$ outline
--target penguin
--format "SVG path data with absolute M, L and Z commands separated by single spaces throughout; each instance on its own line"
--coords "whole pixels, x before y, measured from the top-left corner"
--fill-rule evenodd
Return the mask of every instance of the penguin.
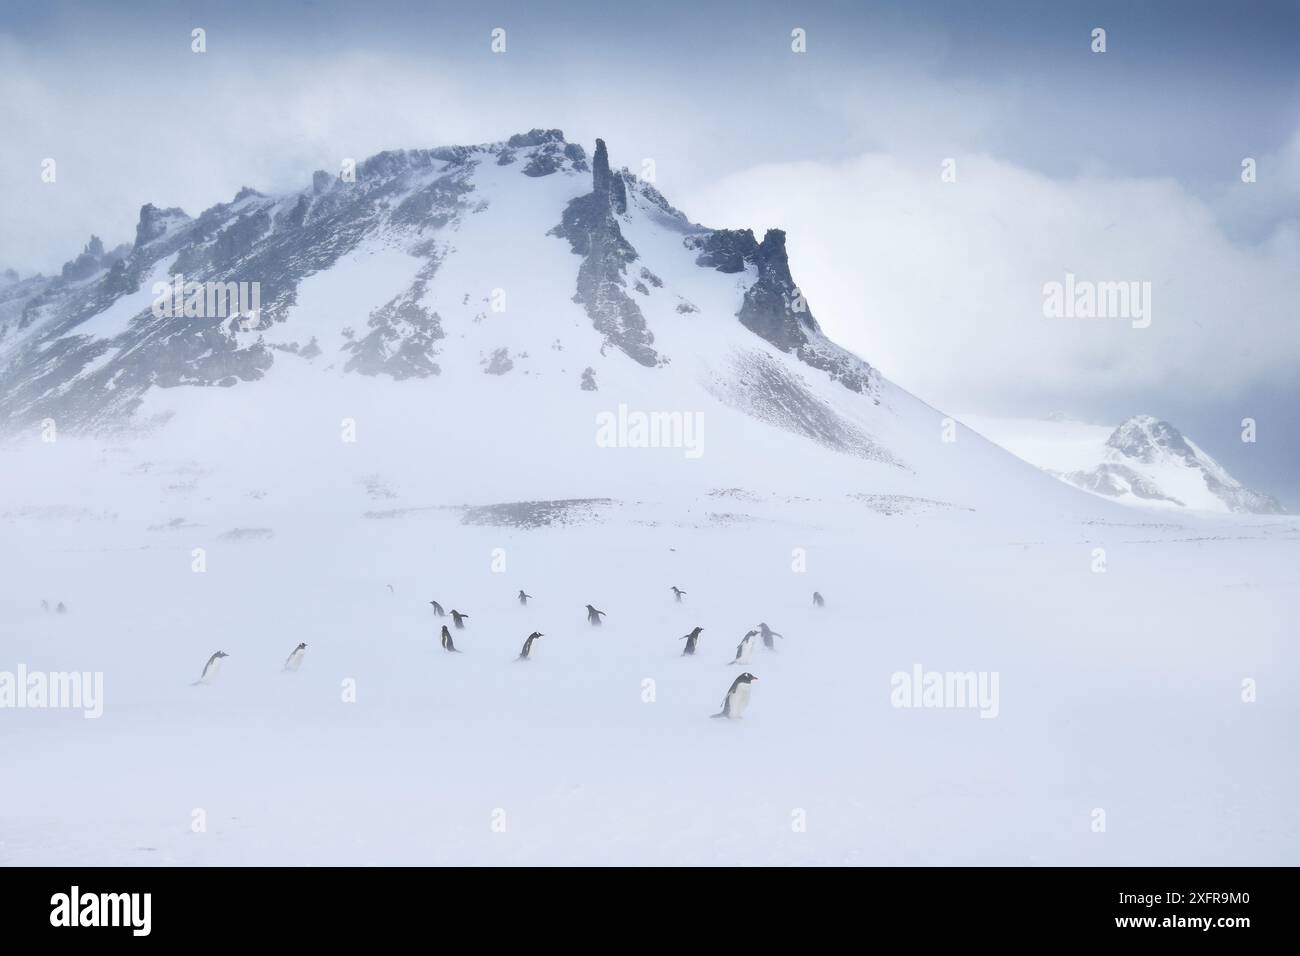
M 441 645 L 444 650 L 450 653 L 462 653 L 455 646 L 450 631 L 446 625 L 442 625 L 441 630 Z
M 390 584 L 385 585 L 390 592 L 391 593 L 395 593 L 393 586 Z
M 683 651 L 683 656 L 694 656 L 702 628 L 697 626 L 690 633 L 679 639 L 687 642 Z
M 210 656 L 206 663 L 199 679 L 191 684 L 191 686 L 206 685 L 211 684 L 220 668 L 221 660 L 229 656 L 226 652 L 219 650 Z
M 676 603 L 681 603 L 682 598 L 687 592 L 680 589 L 673 585 L 670 589 L 674 592 Z
M 469 615 L 461 613 L 454 609 L 450 612 L 453 619 L 454 625 L 456 629 L 463 629 L 464 627 L 463 620 L 468 619 Z
M 436 616 L 441 617 L 445 616 L 445 612 L 442 606 L 435 600 L 431 600 L 429 603 L 432 607 Z
M 600 626 L 602 622 L 601 619 L 606 613 L 596 609 L 589 603 L 586 607 L 588 614 L 588 622 L 593 626 Z
M 521 606 L 526 606 L 528 599 L 533 596 L 527 594 L 521 589 L 518 593 L 518 599 Z
M 544 635 L 542 633 L 534 631 L 526 638 L 520 654 L 517 660 L 526 661 L 530 660 L 531 647 L 534 641 Z
M 758 626 L 765 647 L 770 650 L 775 650 L 773 637 L 779 637 L 784 639 L 783 635 L 773 631 L 765 623 L 761 623 Z
M 47 614 L 50 610 L 50 607 L 48 601 L 43 599 L 41 603 L 43 611 Z
M 60 614 L 66 613 L 66 608 L 64 603 L 61 600 L 56 607 L 56 612 Z
M 741 664 L 748 663 L 752 654 L 753 644 L 753 638 L 760 633 L 756 630 L 749 630 L 742 638 L 736 649 L 736 656 L 730 664 Z
M 297 671 L 301 665 L 307 645 L 306 643 L 299 643 L 287 658 L 284 665 L 283 671 Z
M 813 602 L 814 606 L 820 608 L 825 606 L 825 602 L 823 597 L 818 591 L 814 591 L 813 596 Z
M 724 699 L 721 712 L 710 716 L 717 718 L 740 719 L 748 705 L 751 690 L 750 684 L 758 679 L 748 671 L 738 676 L 732 683 Z

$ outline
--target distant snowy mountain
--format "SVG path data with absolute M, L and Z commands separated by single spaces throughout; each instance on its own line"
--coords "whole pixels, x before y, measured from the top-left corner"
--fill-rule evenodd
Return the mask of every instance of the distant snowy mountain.
M 1019 456 L 1067 482 L 1091 492 L 1128 504 L 1237 513 L 1282 514 L 1286 511 L 1273 497 L 1247 489 L 1201 448 L 1181 434 L 1173 425 L 1147 415 L 1132 416 L 1114 429 L 1074 422 L 1058 414 L 1041 421 L 968 417 L 964 420 L 974 429 Z

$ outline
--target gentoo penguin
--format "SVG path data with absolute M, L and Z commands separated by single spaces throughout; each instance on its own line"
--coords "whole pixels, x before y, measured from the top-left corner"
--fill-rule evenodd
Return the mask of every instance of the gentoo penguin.
M 48 601 L 43 599 L 41 603 L 44 612 L 48 613 L 50 609 Z
M 752 654 L 753 644 L 753 639 L 759 632 L 755 630 L 749 630 L 742 638 L 736 649 L 736 656 L 730 664 L 741 664 L 748 663 Z
M 605 615 L 605 612 L 596 609 L 589 603 L 586 607 L 588 614 L 588 622 L 593 626 L 600 626 L 602 622 L 601 617 Z
M 450 652 L 461 653 L 455 646 L 449 630 L 445 624 L 441 629 L 441 646 L 445 651 Z
M 395 593 L 393 586 L 390 584 L 385 585 L 390 592 L 391 593 Z
M 526 639 L 522 647 L 521 653 L 518 658 L 518 660 L 528 661 L 530 658 L 531 647 L 535 639 L 545 636 L 542 633 L 533 631 Z
M 429 603 L 432 607 L 436 616 L 440 617 L 445 616 L 445 612 L 442 606 L 435 600 L 431 600 Z
M 457 611 L 454 609 L 450 612 L 453 619 L 454 625 L 457 629 L 463 629 L 464 627 L 463 620 L 468 619 L 469 615 Z
M 773 631 L 765 623 L 761 623 L 758 626 L 765 647 L 770 650 L 775 650 L 773 637 L 779 637 L 784 639 L 783 635 Z
M 56 607 L 56 612 L 60 614 L 66 613 L 66 608 L 64 603 L 61 600 Z
M 751 690 L 750 684 L 758 679 L 748 671 L 738 676 L 732 683 L 724 699 L 721 712 L 710 716 L 717 718 L 725 717 L 731 719 L 740 719 L 748 704 Z
M 299 643 L 290 654 L 286 660 L 283 669 L 286 671 L 297 671 L 301 665 L 307 645 L 306 643 Z
M 204 668 L 198 681 L 193 682 L 191 686 L 196 686 L 200 684 L 210 684 L 214 680 L 216 675 L 220 668 L 221 660 L 229 656 L 226 652 L 220 650 L 211 655 Z
M 703 627 L 696 626 L 690 633 L 679 639 L 687 642 L 683 651 L 683 656 L 691 656 L 695 655 L 696 647 Z
M 518 593 L 518 600 L 521 605 L 526 606 L 528 599 L 532 596 L 527 594 L 521 589 Z
M 818 591 L 814 591 L 813 598 L 814 607 L 824 607 L 825 603 L 823 596 Z
M 680 589 L 673 585 L 670 589 L 674 592 L 676 603 L 681 603 L 682 596 L 688 593 Z

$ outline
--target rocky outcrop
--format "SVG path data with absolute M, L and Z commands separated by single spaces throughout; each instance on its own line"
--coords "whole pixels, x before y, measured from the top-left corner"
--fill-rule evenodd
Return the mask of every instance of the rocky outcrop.
M 652 366 L 662 361 L 653 346 L 654 338 L 638 305 L 627 292 L 626 269 L 639 256 L 623 236 L 616 217 L 627 211 L 626 187 L 621 175 L 610 170 L 605 142 L 598 139 L 592 162 L 593 192 L 570 201 L 564 212 L 561 223 L 549 233 L 567 239 L 574 253 L 584 257 L 578 271 L 576 302 L 583 305 L 594 326 L 608 342 L 642 365 Z
M 190 217 L 180 208 L 159 209 L 151 204 L 146 204 L 141 209 L 133 248 L 138 250 L 164 235 L 171 229 L 190 221 Z
M 792 353 L 809 366 L 822 370 L 846 387 L 857 392 L 869 392 L 871 387 L 871 369 L 866 363 L 827 340 L 820 330 L 790 272 L 784 231 L 768 229 L 761 243 L 747 230 L 715 230 L 702 235 L 688 235 L 684 241 L 687 247 L 698 251 L 697 265 L 725 273 L 740 273 L 752 268 L 757 277 L 746 291 L 737 316 L 745 327 L 783 351 Z
M 1076 471 L 1064 475 L 1065 480 L 1087 490 L 1110 497 L 1121 497 L 1129 493 L 1146 501 L 1165 501 L 1181 506 L 1185 505 L 1182 501 L 1164 494 L 1157 486 L 1130 467 L 1121 464 L 1107 463 L 1089 471 Z
M 372 376 L 386 374 L 397 380 L 426 377 L 440 374 L 441 369 L 435 360 L 435 343 L 444 337 L 440 316 L 420 304 L 438 267 L 438 261 L 435 257 L 419 272 L 411 287 L 371 313 L 368 322 L 369 332 L 363 337 L 345 345 L 344 350 L 352 354 L 345 364 L 345 370 Z

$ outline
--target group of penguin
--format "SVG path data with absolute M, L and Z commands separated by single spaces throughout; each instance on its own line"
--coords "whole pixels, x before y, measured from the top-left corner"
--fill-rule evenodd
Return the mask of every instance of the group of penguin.
M 734 678 L 724 698 L 721 711 L 710 716 L 717 718 L 740 719 L 748 705 L 752 683 L 759 679 L 747 671 Z M 744 635 L 736 648 L 735 657 L 728 664 L 747 664 L 752 653 L 754 637 L 760 637 L 768 650 L 775 650 L 775 638 L 785 638 L 782 634 L 774 631 L 764 622 Z M 199 678 L 191 686 L 211 683 L 219 670 L 222 659 L 230 655 L 218 649 L 208 660 Z M 301 664 L 307 647 L 307 643 L 299 643 L 286 659 L 283 671 L 297 671 Z M 687 641 L 681 656 L 694 656 L 703 628 L 698 626 L 678 640 Z M 451 631 L 444 623 L 441 627 L 440 644 L 447 653 L 462 653 L 455 646 Z M 534 630 L 525 640 L 517 661 L 530 661 L 533 642 L 545 635 Z M 588 622 L 592 627 L 600 626 L 606 613 L 586 604 Z M 463 629 L 469 614 L 452 609 L 450 614 L 455 629 Z M 430 603 L 436 617 L 446 617 L 448 613 L 438 601 L 431 599 Z M 815 591 L 813 595 L 814 606 L 820 608 L 825 606 L 823 595 Z M 685 592 L 674 585 L 671 589 L 677 603 L 681 602 Z M 531 596 L 521 589 L 516 598 L 525 607 Z

